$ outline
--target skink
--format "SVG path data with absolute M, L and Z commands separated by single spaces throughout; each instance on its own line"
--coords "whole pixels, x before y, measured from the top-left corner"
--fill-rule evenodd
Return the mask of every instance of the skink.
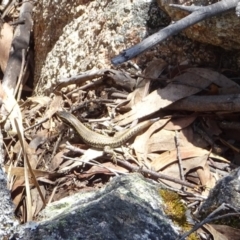
M 100 149 L 104 149 L 107 145 L 111 148 L 116 148 L 122 145 L 128 140 L 142 130 L 149 126 L 158 119 L 147 120 L 143 122 L 140 123 L 134 127 L 125 131 L 121 134 L 117 136 L 111 137 L 102 135 L 93 131 L 89 129 L 82 123 L 73 115 L 65 111 L 59 111 L 56 113 L 62 121 L 68 125 L 71 125 L 78 133 L 84 142 L 88 145 L 95 148 Z

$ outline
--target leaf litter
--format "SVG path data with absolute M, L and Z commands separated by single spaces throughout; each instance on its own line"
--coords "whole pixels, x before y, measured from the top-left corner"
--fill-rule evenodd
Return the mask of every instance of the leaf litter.
M 240 92 L 240 86 L 220 73 L 206 68 L 186 68 L 182 71 L 172 73 L 164 61 L 155 58 L 147 67 L 140 77 L 132 76 L 128 73 L 106 70 L 100 70 L 92 74 L 80 75 L 80 85 L 76 79 L 70 81 L 71 85 L 67 86 L 67 78 L 58 82 L 64 82 L 64 86 L 57 86 L 56 91 L 49 96 L 38 96 L 29 98 L 19 106 L 3 92 L 3 101 L 10 101 L 9 108 L 13 109 L 13 119 L 18 116 L 20 110 L 23 121 L 23 133 L 21 142 L 11 140 L 16 137 L 5 135 L 4 140 L 7 152 L 5 164 L 9 180 L 9 185 L 18 214 L 23 222 L 38 218 L 37 214 L 47 203 L 75 193 L 81 190 L 87 190 L 99 188 L 114 176 L 132 172 L 128 165 L 124 165 L 124 160 L 144 173 L 147 168 L 145 175 L 158 181 L 170 188 L 206 198 L 210 190 L 227 171 L 235 168 L 237 164 L 229 159 L 239 156 L 239 134 L 227 134 L 231 131 L 235 132 L 240 130 L 233 123 L 239 121 L 239 114 L 219 109 L 213 112 L 199 110 L 197 104 L 195 112 L 190 109 L 176 110 L 180 100 L 191 101 L 192 96 L 204 97 L 206 101 L 210 98 L 236 94 Z M 132 138 L 120 148 L 115 149 L 116 161 L 112 161 L 112 156 L 108 155 L 85 144 L 74 130 L 62 123 L 55 113 L 63 108 L 70 111 L 93 130 L 102 134 L 113 136 L 117 130 L 123 131 L 132 127 L 132 123 L 157 117 L 161 118 L 147 129 Z M 193 188 L 187 187 L 183 188 L 182 181 L 192 184 Z M 125 86 L 118 83 L 124 75 Z M 169 176 L 169 179 L 162 179 L 156 174 Z M 134 82 L 140 84 L 131 92 Z M 189 205 L 192 201 L 190 197 L 186 197 L 186 201 Z M 15 124 L 12 119 L 12 125 L 17 133 Z M 30 162 L 26 172 L 26 161 Z M 174 110 L 170 109 L 174 103 Z

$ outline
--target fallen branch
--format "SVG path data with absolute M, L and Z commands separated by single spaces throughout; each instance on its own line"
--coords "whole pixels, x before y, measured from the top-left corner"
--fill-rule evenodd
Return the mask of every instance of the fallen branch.
M 180 100 L 172 104 L 165 109 L 172 110 L 178 110 L 178 111 L 182 110 L 186 111 L 203 112 L 216 111 L 239 112 L 240 110 L 240 94 L 233 94 L 229 95 L 225 95 L 205 96 L 191 96 Z
M 124 87 L 130 90 L 132 90 L 135 85 L 135 80 L 128 74 L 118 70 L 110 69 L 94 69 L 78 74 L 80 75 L 76 75 L 69 78 L 63 78 L 58 80 L 57 85 L 54 89 L 55 90 L 59 88 L 61 88 L 70 84 L 81 84 L 88 80 L 92 80 L 96 78 L 105 77 L 103 76 L 108 77 L 112 79 L 115 83 L 116 84 Z
M 173 23 L 165 28 L 150 36 L 138 44 L 124 51 L 115 57 L 111 59 L 112 64 L 117 65 L 127 61 L 135 57 L 151 48 L 164 40 L 169 37 L 176 34 L 185 29 L 201 21 L 206 19 L 228 11 L 236 7 L 239 1 L 240 0 L 223 0 L 211 5 L 198 8 L 186 17 L 178 21 Z
M 122 161 L 124 160 L 117 159 L 117 163 L 119 163 L 123 166 L 129 169 L 134 172 L 140 172 L 147 175 L 151 176 L 152 178 L 163 179 L 176 183 L 180 184 L 180 185 L 188 187 L 194 189 L 196 189 L 198 186 L 187 182 L 180 179 L 178 179 L 174 177 L 169 176 L 165 174 L 151 170 L 148 169 L 144 167 L 136 167 L 132 165 L 132 164 L 127 161 Z

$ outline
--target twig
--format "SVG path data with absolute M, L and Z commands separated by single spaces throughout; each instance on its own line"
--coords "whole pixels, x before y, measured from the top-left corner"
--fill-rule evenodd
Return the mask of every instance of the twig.
M 185 240 L 187 236 L 188 236 L 195 231 L 201 227 L 205 224 L 216 220 L 232 216 L 239 216 L 240 214 L 239 212 L 235 213 L 231 213 L 220 215 L 222 216 L 213 217 L 214 215 L 223 210 L 231 208 L 231 206 L 229 206 L 223 203 L 223 204 L 216 209 L 210 214 L 202 221 L 196 224 L 191 230 L 184 234 L 183 234 L 179 240 Z
M 164 174 L 155 172 L 156 171 L 149 170 L 144 167 L 136 167 L 129 163 L 129 162 L 118 159 L 117 158 L 117 162 L 126 167 L 130 169 L 131 171 L 136 172 L 141 172 L 145 174 L 149 175 L 155 178 L 163 179 L 167 180 L 180 184 L 184 186 L 186 186 L 190 188 L 196 189 L 198 187 L 195 185 L 181 180 Z
M 66 144 L 66 149 L 67 149 L 73 152 L 83 154 L 87 151 L 83 149 L 81 149 L 72 145 L 67 141 Z
M 223 95 L 203 96 L 191 96 L 180 100 L 174 103 L 167 107 L 168 110 L 186 111 L 201 112 L 209 112 L 216 111 L 239 112 L 240 110 L 240 95 L 238 94 L 231 94 L 227 95 Z
M 63 134 L 61 132 L 60 134 L 57 139 L 57 140 L 54 145 L 54 146 L 51 156 L 51 160 L 55 155 L 59 146 L 60 142 L 62 139 Z
M 223 0 L 211 5 L 202 7 L 193 12 L 189 15 L 182 19 L 177 21 L 147 38 L 138 44 L 124 51 L 112 59 L 111 61 L 113 65 L 117 65 L 125 62 L 137 56 L 151 48 L 164 40 L 169 37 L 176 34 L 185 29 L 205 19 L 212 17 L 230 10 L 236 7 L 238 3 L 238 0 Z
M 48 117 L 44 117 L 46 118 L 42 119 L 37 123 L 29 127 L 24 129 L 24 133 L 25 132 L 41 124 L 45 122 L 50 118 Z
M 180 154 L 179 145 L 179 140 L 178 133 L 175 129 L 175 138 L 174 136 L 175 142 L 177 153 L 177 157 L 179 165 L 179 168 L 181 180 L 185 181 L 184 171 L 183 170 L 182 159 Z M 185 190 L 184 188 L 183 190 Z
M 132 86 L 135 81 L 126 73 L 117 70 L 111 69 L 94 69 L 78 74 L 80 75 L 73 76 L 69 78 L 65 78 L 58 80 L 56 87 L 55 86 L 54 91 L 60 88 L 60 87 L 67 86 L 67 85 L 75 83 L 76 84 L 81 84 L 88 80 L 91 80 L 96 78 L 100 78 L 104 76 L 109 77 L 114 80 L 116 84 L 123 86 L 132 90 Z

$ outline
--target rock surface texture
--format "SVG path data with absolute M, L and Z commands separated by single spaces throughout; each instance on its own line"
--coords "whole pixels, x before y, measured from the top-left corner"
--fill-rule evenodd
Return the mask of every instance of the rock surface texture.
M 0 239 L 3 239 L 4 237 L 8 237 L 15 232 L 18 224 L 18 222 L 15 217 L 14 214 L 14 206 L 12 201 L 10 197 L 10 193 L 8 189 L 7 188 L 7 183 L 5 174 L 2 170 L 2 168 L 0 168 L 0 192 L 1 196 L 0 213 Z
M 148 13 L 150 5 L 150 1 L 141 0 L 127 1 L 129 0 L 116 1 L 118 0 L 110 1 L 105 0 L 101 1 L 78 1 L 74 0 L 68 1 L 61 1 L 60 5 L 53 1 L 41 0 L 36 8 L 34 31 L 35 47 L 36 54 L 35 61 L 35 93 L 40 94 L 44 94 L 52 91 L 51 86 L 60 78 L 72 76 L 82 72 L 96 68 L 105 68 L 110 66 L 110 59 L 122 50 L 135 44 L 142 40 L 147 34 L 147 30 L 146 23 L 149 18 Z
M 230 50 L 236 49 L 240 50 L 240 37 L 238 33 L 240 28 L 240 21 L 238 17 L 235 13 L 234 9 L 229 12 L 216 17 L 210 18 L 196 24 L 185 30 L 184 32 L 186 36 L 194 40 L 200 41 L 200 42 L 222 47 L 222 48 Z M 182 5 L 184 4 L 188 5 L 192 3 L 197 6 L 204 6 L 209 5 L 209 2 L 214 3 L 219 1 L 215 0 L 214 1 L 198 0 L 189 1 L 183 0 L 172 0 L 168 1 L 164 0 L 157 0 L 159 6 L 165 10 L 169 15 L 173 21 L 176 21 L 183 18 L 189 14 L 185 11 L 175 8 L 169 6 L 169 4 L 178 4 Z
M 64 0 L 58 3 L 54 1 L 40 0 L 35 8 L 34 25 L 35 61 L 34 93 L 37 95 L 47 95 L 52 92 L 57 83 L 58 79 L 69 77 L 93 69 L 99 69 L 108 68 L 111 66 L 110 59 L 122 51 L 138 43 L 150 34 L 169 24 L 170 20 L 164 11 L 166 11 L 174 21 L 186 16 L 186 12 L 168 7 L 168 4 L 172 1 L 157 0 L 152 2 L 143 0 L 101 1 L 72 0 L 68 1 Z M 191 41 L 182 35 L 178 35 L 169 38 L 133 61 L 143 67 L 154 58 L 161 58 L 171 65 L 175 66 L 183 63 L 194 64 L 211 67 L 219 67 L 221 63 L 222 68 L 235 69 L 240 67 L 240 54 L 235 50 L 226 53 L 222 50 L 206 45 Z M 236 15 L 234 9 L 231 12 L 199 23 L 186 30 L 185 33 L 188 37 L 205 43 L 208 43 L 228 49 L 240 49 L 240 39 L 238 33 L 240 26 L 240 22 Z M 200 4 L 207 4 L 208 1 L 195 1 L 194 2 Z M 163 10 L 157 9 L 157 1 Z M 181 4 L 187 1 L 173 1 Z
M 227 204 L 232 207 L 236 209 L 240 209 L 240 167 L 232 172 L 227 176 L 221 179 L 211 191 L 206 201 L 202 205 L 200 210 L 200 214 L 209 214 L 214 210 L 221 206 L 223 204 Z
M 172 222 L 167 218 L 163 212 L 163 205 L 159 192 L 160 186 L 145 179 L 139 174 L 131 174 L 126 176 L 116 177 L 101 190 L 92 192 L 82 192 L 48 205 L 46 209 L 41 213 L 42 219 L 37 228 L 26 231 L 25 239 L 43 239 L 47 240 L 60 239 L 110 239 L 122 239 L 143 240 L 148 239 L 171 240 L 176 240 L 178 235 L 176 230 L 174 230 Z

